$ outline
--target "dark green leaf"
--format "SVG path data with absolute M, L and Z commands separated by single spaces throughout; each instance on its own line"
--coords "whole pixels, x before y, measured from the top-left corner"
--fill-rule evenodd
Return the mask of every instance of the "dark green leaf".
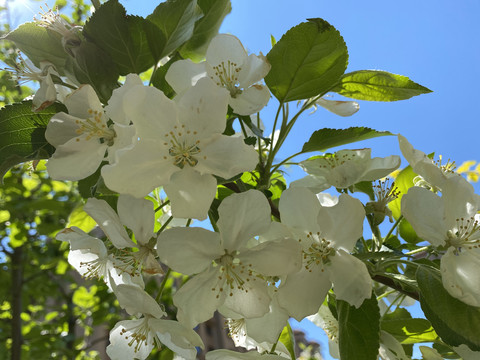
M 308 141 L 304 145 L 302 149 L 303 153 L 315 151 L 324 151 L 330 148 L 355 142 L 373 138 L 383 136 L 394 135 L 387 131 L 377 131 L 373 129 L 365 127 L 352 127 L 347 129 L 337 129 L 325 128 L 314 132 Z
M 296 360 L 295 353 L 295 338 L 292 330 L 291 327 L 287 321 L 287 324 L 280 335 L 279 340 L 287 349 L 288 350 L 292 360 Z
M 441 276 L 439 270 L 424 266 L 420 266 L 416 273 L 417 282 L 421 290 L 420 299 L 420 303 L 426 317 L 431 323 L 437 333 L 446 344 L 453 346 L 458 346 L 465 344 L 475 351 L 480 351 L 480 308 L 468 305 L 450 295 L 443 286 Z
M 194 26 L 193 37 L 184 44 L 180 50 L 181 55 L 185 58 L 189 58 L 195 61 L 200 61 L 204 58 L 206 51 L 211 39 L 216 35 L 226 15 L 230 13 L 232 8 L 230 0 L 198 0 L 198 4 L 204 15 L 204 16 L 197 21 Z
M 117 0 L 110 0 L 102 5 L 92 16 L 86 24 L 83 31 L 86 38 L 95 43 L 107 53 L 108 53 L 118 68 L 120 75 L 126 75 L 130 73 L 141 73 L 154 65 L 156 61 L 150 49 L 148 38 L 158 38 L 158 46 L 161 46 L 164 39 L 161 30 L 147 20 L 136 16 L 127 16 L 125 9 Z M 153 51 L 159 53 L 164 49 L 157 49 Z
M 167 63 L 156 69 L 152 76 L 152 85 L 161 90 L 167 97 L 172 98 L 175 94 L 175 92 L 165 79 L 165 76 L 172 63 L 182 59 L 182 58 L 177 52 Z
M 62 104 L 58 103 L 53 104 L 43 111 L 32 113 L 32 101 L 24 101 L 24 102 L 6 106 L 0 110 L 0 179 L 2 179 L 6 172 L 13 166 L 22 162 L 49 158 L 54 152 L 54 147 L 47 142 L 44 135 L 46 127 L 50 119 L 53 115 L 66 109 Z
M 374 101 L 391 101 L 404 100 L 421 94 L 433 92 L 431 90 L 410 80 L 408 77 L 400 75 L 389 73 L 385 71 L 367 70 L 361 70 L 345 74 L 342 78 L 340 82 L 332 91 L 336 92 L 347 97 L 361 100 Z
M 388 332 L 396 338 L 400 342 L 403 344 L 411 344 L 423 342 L 434 342 L 438 337 L 428 320 L 420 318 L 413 318 L 407 310 L 403 308 L 398 308 L 393 312 L 385 315 L 381 322 L 381 329 Z
M 169 54 L 182 45 L 192 37 L 194 29 L 195 23 L 202 15 L 201 9 L 197 6 L 197 0 L 167 0 L 167 1 L 158 5 L 152 14 L 146 18 L 161 29 L 166 38 L 166 43 L 162 53 L 162 57 Z
M 339 327 L 339 346 L 340 356 L 342 360 L 376 360 L 378 356 L 379 342 L 379 326 L 380 314 L 378 304 L 375 296 L 373 293 L 371 299 L 366 299 L 358 309 L 341 300 L 337 300 L 337 308 Z
M 305 99 L 326 93 L 337 83 L 347 67 L 348 57 L 347 48 L 339 32 L 327 22 L 321 19 L 309 19 L 309 22 L 302 23 L 289 30 L 273 47 L 266 56 L 272 67 L 269 73 L 265 78 L 266 83 L 272 93 L 279 101 L 284 102 L 295 100 Z
M 100 100 L 105 104 L 111 96 L 112 92 L 118 85 L 117 81 L 119 76 L 118 70 L 116 66 L 113 62 L 110 56 L 93 43 L 89 42 L 82 42 L 75 50 L 75 58 L 72 64 L 75 77 L 81 84 L 90 84 L 95 90 Z
M 68 54 L 65 52 L 61 42 L 61 37 L 56 33 L 49 31 L 44 27 L 39 26 L 35 23 L 31 22 L 32 23 L 26 23 L 20 26 L 15 30 L 6 35 L 4 38 L 11 41 L 38 67 L 40 67 L 40 61 L 48 61 L 55 65 L 57 71 L 62 75 Z

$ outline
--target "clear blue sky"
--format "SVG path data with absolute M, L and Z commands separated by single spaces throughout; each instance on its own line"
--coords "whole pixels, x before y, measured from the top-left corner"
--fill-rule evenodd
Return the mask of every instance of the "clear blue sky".
M 312 132 L 323 127 L 342 128 L 353 126 L 365 126 L 380 130 L 386 130 L 406 136 L 415 147 L 427 153 L 435 152 L 460 164 L 467 160 L 480 160 L 479 141 L 480 125 L 478 84 L 480 80 L 480 48 L 478 41 L 480 34 L 480 2 L 476 0 L 412 0 L 396 1 L 374 0 L 360 2 L 352 0 L 335 1 L 317 0 L 232 0 L 233 10 L 227 17 L 220 31 L 235 34 L 250 52 L 266 54 L 270 48 L 270 34 L 278 40 L 287 30 L 308 18 L 321 17 L 336 27 L 342 33 L 349 50 L 349 65 L 347 71 L 366 69 L 377 69 L 405 75 L 435 92 L 408 100 L 392 103 L 360 102 L 360 112 L 349 118 L 340 118 L 320 108 L 315 114 L 300 119 L 281 155 L 286 156 L 299 150 Z M 372 147 L 374 156 L 384 156 L 400 153 L 395 137 L 385 137 L 354 144 L 353 148 Z M 25 21 L 31 18 L 43 2 L 16 0 L 12 4 L 15 8 L 14 21 Z M 158 2 L 147 0 L 120 0 L 129 13 L 146 16 L 155 8 Z M 272 108 L 262 115 L 268 129 L 272 124 Z M 287 180 L 291 181 L 303 175 L 299 170 L 291 171 Z M 315 339 L 319 338 L 322 331 L 308 329 L 308 335 Z M 27 10 L 25 3 L 35 12 Z M 46 1 L 50 5 L 55 1 Z M 324 356 L 327 349 L 324 345 Z

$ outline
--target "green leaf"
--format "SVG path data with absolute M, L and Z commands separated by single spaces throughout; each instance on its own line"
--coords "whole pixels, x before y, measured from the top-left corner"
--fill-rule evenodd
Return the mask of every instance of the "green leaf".
M 79 228 L 87 233 L 91 231 L 97 224 L 95 220 L 88 215 L 83 209 L 83 205 L 82 205 L 75 208 L 70 215 L 66 227 L 70 227 L 74 226 Z
M 105 104 L 111 96 L 113 90 L 119 86 L 117 82 L 119 75 L 118 68 L 112 60 L 111 57 L 95 44 L 91 42 L 82 42 L 79 46 L 75 48 L 75 58 L 72 64 L 74 74 L 77 80 L 83 84 L 90 84 L 95 90 L 100 100 Z
M 24 101 L 24 102 L 6 106 L 0 110 L 0 179 L 2 179 L 6 172 L 13 166 L 22 162 L 49 158 L 54 152 L 54 147 L 47 142 L 44 135 L 46 127 L 51 117 L 55 114 L 67 110 L 61 103 L 55 103 L 43 111 L 32 113 L 32 101 Z
M 204 15 L 195 24 L 192 37 L 180 48 L 180 54 L 185 58 L 189 58 L 197 62 L 203 60 L 210 41 L 217 33 L 226 15 L 230 13 L 232 8 L 230 0 L 198 0 L 198 4 Z
M 151 79 L 152 85 L 161 90 L 167 97 L 172 98 L 175 94 L 175 92 L 165 79 L 166 74 L 171 65 L 175 62 L 182 59 L 182 58 L 177 52 L 167 63 L 157 68 L 153 74 Z
M 337 300 L 337 308 L 339 327 L 339 346 L 340 356 L 342 360 L 376 360 L 378 356 L 379 342 L 379 333 L 380 329 L 379 325 L 380 315 L 378 304 L 375 296 L 373 293 L 371 299 L 366 299 L 358 309 L 341 300 Z
M 55 65 L 57 71 L 62 75 L 68 55 L 64 50 L 61 41 L 61 37 L 56 33 L 48 30 L 44 27 L 38 26 L 35 22 L 30 22 L 22 25 L 2 38 L 12 41 L 37 67 L 40 67 L 40 61 L 48 61 Z
M 367 70 L 361 70 L 345 74 L 342 78 L 340 82 L 332 91 L 336 92 L 344 96 L 360 100 L 375 101 L 390 101 L 405 100 L 418 95 L 432 92 L 431 90 L 410 80 L 408 77 L 390 73 L 385 71 Z
M 164 36 L 160 29 L 147 20 L 137 16 L 127 16 L 125 8 L 115 0 L 109 0 L 100 7 L 91 17 L 85 25 L 83 32 L 86 38 L 92 41 L 110 55 L 114 63 L 117 65 L 120 75 L 126 75 L 130 73 L 140 73 L 148 69 L 154 65 L 156 61 L 150 50 L 149 42 L 147 38 L 147 31 L 149 38 L 157 38 L 159 46 L 165 41 Z M 164 49 L 154 51 L 158 53 Z
M 295 338 L 292 330 L 291 327 L 287 321 L 287 324 L 280 335 L 279 340 L 287 349 L 288 350 L 292 360 L 296 360 L 295 353 Z
M 195 22 L 201 18 L 202 14 L 201 10 L 197 4 L 197 0 L 167 0 L 167 1 L 158 5 L 152 14 L 146 18 L 161 29 L 166 38 L 166 43 L 161 56 L 165 56 L 169 54 L 189 40 L 193 34 Z
M 387 131 L 377 131 L 373 129 L 365 127 L 351 127 L 346 129 L 337 129 L 325 128 L 314 132 L 308 141 L 303 146 L 302 151 L 303 153 L 317 151 L 324 151 L 330 148 L 355 142 L 373 138 L 383 136 L 394 135 Z
M 444 342 L 452 346 L 458 346 L 464 343 L 474 351 L 480 351 L 480 308 L 468 305 L 450 295 L 443 286 L 441 276 L 439 271 L 425 266 L 420 266 L 416 273 L 417 282 L 421 290 L 420 301 L 421 307 L 425 315 Z
M 382 330 L 386 331 L 395 337 L 401 344 L 411 344 L 425 342 L 433 342 L 437 340 L 438 336 L 428 320 L 420 318 L 412 318 L 411 314 L 404 308 L 397 308 L 394 312 L 386 314 L 383 318 L 380 325 Z
M 326 93 L 337 83 L 347 67 L 348 55 L 347 48 L 339 32 L 332 26 L 324 20 L 317 18 L 298 25 L 289 30 L 273 47 L 266 56 L 272 67 L 269 73 L 265 78 L 266 83 L 272 93 L 280 102 L 284 102 L 309 98 Z

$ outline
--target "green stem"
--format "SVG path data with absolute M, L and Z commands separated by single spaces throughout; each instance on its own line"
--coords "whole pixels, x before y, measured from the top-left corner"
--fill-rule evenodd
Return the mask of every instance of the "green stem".
M 162 226 L 157 233 L 157 236 L 161 234 L 172 220 L 173 218 L 173 216 L 170 216 L 167 220 Z
M 160 287 L 159 291 L 155 299 L 158 302 L 160 299 L 164 289 L 167 281 L 171 272 L 171 271 L 170 267 L 165 274 L 161 284 Z
M 160 205 L 154 210 L 155 213 L 164 207 L 164 206 L 169 204 L 170 202 L 170 200 L 167 200 Z
M 423 252 L 429 249 L 431 247 L 429 246 L 423 246 L 425 247 L 421 247 L 415 250 L 410 251 L 410 252 L 405 253 L 405 255 L 413 255 L 418 253 Z
M 400 215 L 399 217 L 393 225 L 391 229 L 389 231 L 385 237 L 383 241 L 384 242 L 388 239 L 403 218 L 403 215 Z

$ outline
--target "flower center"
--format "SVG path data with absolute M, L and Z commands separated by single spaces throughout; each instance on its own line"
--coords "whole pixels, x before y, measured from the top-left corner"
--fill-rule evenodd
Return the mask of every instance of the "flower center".
M 101 258 L 99 257 L 93 260 L 79 263 L 79 268 L 85 268 L 86 271 L 83 275 L 84 278 L 89 279 L 95 278 L 100 279 L 104 277 L 108 274 L 108 268 L 107 264 L 109 260 L 106 258 Z
M 309 232 L 306 236 L 307 240 L 310 244 L 309 248 L 303 251 L 303 256 L 305 269 L 311 272 L 314 265 L 321 265 L 325 264 L 329 262 L 329 257 L 334 256 L 335 252 L 334 248 L 330 246 L 331 242 L 321 237 L 319 232 L 315 233 Z M 302 238 L 298 241 L 301 242 Z
M 182 169 L 188 164 L 193 168 L 198 162 L 197 155 L 201 152 L 199 140 L 192 139 L 192 135 L 197 135 L 197 132 L 186 129 L 185 125 L 182 125 L 180 129 L 175 125 L 174 130 L 164 135 L 168 140 L 163 144 L 166 146 L 170 145 L 168 152 L 174 159 L 173 164 Z M 165 155 L 163 159 L 168 159 Z M 206 155 L 202 158 L 206 159 Z
M 113 141 L 116 135 L 114 130 L 108 128 L 105 120 L 104 119 L 104 113 L 95 110 L 89 109 L 88 112 L 92 117 L 85 119 L 78 119 L 75 121 L 78 127 L 76 130 L 77 135 L 81 135 L 86 134 L 86 138 L 87 142 L 93 138 L 97 138 L 102 143 L 106 142 L 109 146 L 113 145 Z M 81 141 L 78 137 L 76 141 Z
M 8 67 L 2 70 L 9 72 L 13 80 L 21 84 L 31 81 L 36 81 L 41 82 L 45 77 L 48 73 L 48 67 L 45 67 L 44 71 L 34 68 L 31 63 L 26 62 L 20 54 L 18 54 L 19 61 L 15 65 L 13 69 Z
M 400 193 L 400 192 L 393 181 L 391 185 L 389 183 L 389 178 L 384 181 L 378 181 L 378 183 L 373 185 L 373 191 L 376 199 L 377 199 L 376 203 L 378 204 L 378 209 L 384 209 L 388 203 L 397 199 Z
M 464 218 L 456 219 L 456 229 L 447 231 L 447 237 L 446 244 L 453 247 L 455 249 L 454 252 L 457 256 L 463 249 L 468 250 L 476 249 L 480 248 L 480 224 L 478 220 L 473 217 L 466 219 Z
M 216 78 L 210 77 L 216 82 L 218 86 L 222 86 L 226 88 L 230 93 L 231 97 L 234 98 L 238 95 L 242 93 L 242 90 L 239 88 L 238 75 L 241 69 L 237 64 L 228 60 L 226 64 L 222 61 L 219 65 L 213 66 L 215 73 Z
M 339 154 L 333 153 L 335 154 L 324 154 L 326 155 L 322 158 L 324 161 L 324 165 L 320 165 L 320 168 L 328 169 L 332 169 L 352 160 L 357 156 L 355 153 L 345 153 Z
M 148 321 L 149 317 L 145 317 L 141 323 L 136 326 L 130 327 L 129 328 L 125 327 L 120 331 L 120 335 L 125 337 L 128 342 L 128 346 L 133 347 L 136 354 L 140 350 L 142 346 L 146 345 L 148 341 L 152 341 L 151 345 L 155 346 L 156 345 L 158 349 L 161 349 L 161 344 L 156 336 L 151 337 L 151 331 L 148 325 Z
M 224 286 L 226 283 L 227 290 L 230 289 L 229 296 L 233 296 L 233 290 L 235 288 L 249 292 L 245 285 L 252 281 L 256 280 L 251 264 L 244 265 L 239 259 L 235 258 L 236 251 L 229 253 L 225 249 L 225 254 L 214 261 L 219 267 L 219 272 L 217 284 L 212 289 L 213 292 L 218 290 L 217 299 L 224 290 Z
M 242 317 L 241 319 L 228 319 L 227 318 L 226 323 L 228 327 L 228 335 L 236 342 L 240 341 L 240 339 L 246 336 L 245 325 L 245 321 Z

